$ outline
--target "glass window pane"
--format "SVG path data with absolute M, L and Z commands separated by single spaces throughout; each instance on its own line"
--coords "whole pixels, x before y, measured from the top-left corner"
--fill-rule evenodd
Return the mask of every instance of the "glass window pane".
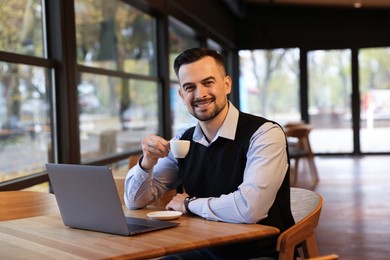
M 76 30 L 77 52 L 78 63 L 83 65 L 121 71 L 138 74 L 147 75 L 156 75 L 155 26 L 154 18 L 120 1 L 114 1 L 98 0 L 94 1 L 84 0 L 75 0 Z
M 158 98 L 157 83 L 140 80 L 131 80 L 85 73 L 84 73 L 78 86 L 80 113 L 79 117 L 80 123 L 80 131 L 81 155 L 82 161 L 94 159 L 116 153 L 141 149 L 141 139 L 149 133 L 158 133 Z
M 170 90 L 171 106 L 171 111 L 173 119 L 173 127 L 172 131 L 173 131 L 172 135 L 175 136 L 179 131 L 184 130 L 196 125 L 197 121 L 188 111 L 186 107 L 183 103 L 179 94 L 178 95 L 178 90 L 180 86 L 179 84 L 171 84 Z
M 251 51 L 245 50 L 239 51 L 240 65 L 239 91 L 240 97 L 240 109 L 245 112 L 266 117 L 283 125 L 289 121 L 296 121 L 300 120 L 299 98 L 299 49 L 275 49 L 273 50 L 257 50 Z
M 314 128 L 310 136 L 311 144 L 314 152 L 319 153 L 351 153 L 353 150 L 353 139 L 350 98 L 352 93 L 351 70 L 351 54 L 350 50 L 331 50 L 329 51 L 320 50 L 308 52 L 309 96 L 309 119 Z
M 50 120 L 49 83 L 49 72 L 47 69 L 38 67 L 11 63 L 0 62 L 0 182 L 3 181 L 36 173 L 45 170 L 45 163 L 53 160 L 50 159 L 51 149 L 51 124 Z
M 170 16 L 169 23 L 169 59 L 170 79 L 176 81 L 177 79 L 173 67 L 174 61 L 177 56 L 184 51 L 190 48 L 199 47 L 200 43 L 195 38 L 195 34 L 192 28 L 191 28 Z
M 390 48 L 376 48 L 374 49 L 362 49 L 359 53 L 359 70 L 360 80 L 359 80 L 361 100 L 360 130 L 361 152 L 390 152 L 390 140 L 389 136 L 390 126 L 390 85 L 389 80 L 390 58 Z
M 42 57 L 44 56 L 43 35 L 42 10 L 41 0 L 28 0 L 8 1 L 0 1 L 1 10 L 0 21 L 0 50 L 3 51 L 11 52 L 28 55 Z

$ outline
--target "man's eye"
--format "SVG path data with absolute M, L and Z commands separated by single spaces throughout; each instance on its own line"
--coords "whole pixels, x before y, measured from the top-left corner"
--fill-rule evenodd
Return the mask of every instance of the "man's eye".
M 192 90 L 194 90 L 194 86 L 190 85 L 188 85 L 183 88 L 186 92 L 194 91 Z
M 206 86 L 211 86 L 213 83 L 213 81 L 208 81 L 203 84 Z

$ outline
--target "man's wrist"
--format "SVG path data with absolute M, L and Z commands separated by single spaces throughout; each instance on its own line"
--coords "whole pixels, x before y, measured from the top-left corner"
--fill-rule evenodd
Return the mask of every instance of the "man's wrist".
M 198 198 L 194 197 L 187 197 L 186 199 L 185 197 L 184 203 L 184 207 L 186 212 L 185 213 L 189 214 L 193 214 L 189 208 L 189 203 L 192 201 L 196 200 Z
M 152 165 L 148 165 L 151 164 L 147 161 L 151 161 L 150 160 L 146 158 L 142 155 L 140 158 L 139 162 L 139 166 L 140 166 L 142 170 L 146 171 L 150 171 L 154 166 L 155 165 L 150 166 Z

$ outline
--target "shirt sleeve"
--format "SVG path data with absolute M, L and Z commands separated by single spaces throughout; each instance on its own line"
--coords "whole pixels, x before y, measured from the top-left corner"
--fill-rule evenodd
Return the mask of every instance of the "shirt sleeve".
M 247 155 L 247 161 L 244 173 L 244 179 L 236 191 L 219 197 L 205 198 L 200 198 L 189 203 L 189 208 L 191 212 L 209 220 L 237 223 L 256 223 L 268 216 L 268 212 L 274 201 L 287 171 L 288 165 L 285 136 L 281 128 L 276 124 L 268 122 L 260 127 L 254 134 L 251 139 Z
M 125 193 L 124 197 L 126 206 L 130 209 L 134 209 L 141 208 L 146 206 L 160 197 L 167 191 L 177 187 L 179 185 L 178 172 L 178 165 L 176 160 L 171 153 L 166 157 L 160 159 L 153 169 L 146 171 L 142 169 L 140 165 L 141 157 L 137 164 L 129 170 L 125 180 Z

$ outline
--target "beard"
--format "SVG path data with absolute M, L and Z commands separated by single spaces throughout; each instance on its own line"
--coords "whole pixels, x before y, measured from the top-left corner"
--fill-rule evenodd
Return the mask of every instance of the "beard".
M 223 104 L 218 105 L 215 101 L 215 97 L 213 97 L 206 99 L 198 100 L 192 103 L 190 114 L 200 121 L 201 121 L 205 122 L 213 119 L 218 116 L 221 112 L 226 106 L 228 102 L 224 102 Z M 197 107 L 199 103 L 203 103 L 201 102 L 209 102 L 215 105 L 209 110 L 211 111 L 197 111 Z

